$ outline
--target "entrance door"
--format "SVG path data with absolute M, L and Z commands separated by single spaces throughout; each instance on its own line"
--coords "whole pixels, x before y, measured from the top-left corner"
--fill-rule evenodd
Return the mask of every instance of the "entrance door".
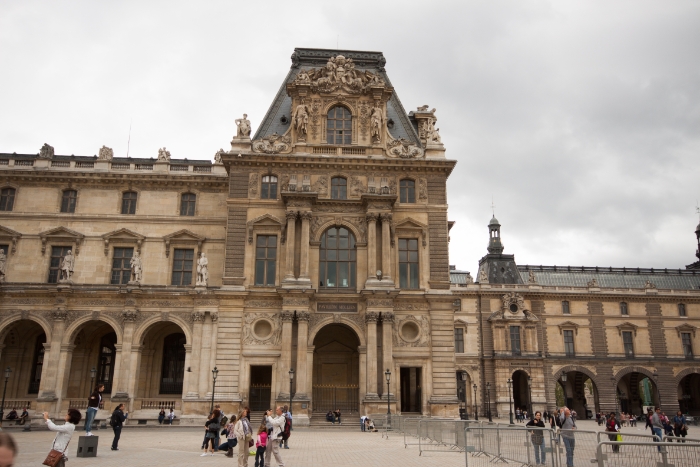
M 332 410 L 339 409 L 343 412 L 359 412 L 359 340 L 353 329 L 341 324 L 330 324 L 320 330 L 314 340 L 313 383 L 313 396 L 312 407 L 315 412 L 325 412 Z
M 249 396 L 250 409 L 253 411 L 262 411 L 270 409 L 271 397 L 272 367 L 270 366 L 251 366 L 251 380 Z
M 401 368 L 400 371 L 401 395 L 401 412 L 410 412 L 421 413 L 421 401 L 422 397 L 421 390 L 421 383 L 422 369 L 419 367 L 413 367 L 409 368 Z

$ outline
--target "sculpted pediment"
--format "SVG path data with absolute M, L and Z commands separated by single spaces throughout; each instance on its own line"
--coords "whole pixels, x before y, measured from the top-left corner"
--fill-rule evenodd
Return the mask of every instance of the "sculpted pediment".
M 676 328 L 679 338 L 683 332 L 688 332 L 692 334 L 693 338 L 694 338 L 696 333 L 697 327 L 691 325 L 686 323 L 683 324 L 676 327 Z
M 5 239 L 11 242 L 11 246 L 9 249 L 11 254 L 16 252 L 16 246 L 17 242 L 22 236 L 22 234 L 14 230 L 4 226 L 0 226 L 0 239 Z
M 64 227 L 58 227 L 39 233 L 39 236 L 42 243 L 41 251 L 43 256 L 45 252 L 48 241 L 74 243 L 75 255 L 78 255 L 80 246 L 85 236 L 83 234 Z
M 199 255 L 202 245 L 207 238 L 199 235 L 198 235 L 186 229 L 183 229 L 165 236 L 163 238 L 166 248 L 166 257 L 168 257 L 170 253 L 171 245 L 176 245 L 197 246 L 197 257 Z
M 377 74 L 369 71 L 356 69 L 353 59 L 338 55 L 329 59 L 324 67 L 301 69 L 292 83 L 288 84 L 288 90 L 292 92 L 297 87 L 307 88 L 314 94 L 329 94 L 339 92 L 350 94 L 366 94 L 374 88 L 382 88 L 386 86 L 385 80 Z
M 130 230 L 125 228 L 122 228 L 103 235 L 102 237 L 104 241 L 104 254 L 108 256 L 109 244 L 117 242 L 124 243 L 131 243 L 136 244 L 138 252 L 140 252 L 142 242 L 146 237 Z

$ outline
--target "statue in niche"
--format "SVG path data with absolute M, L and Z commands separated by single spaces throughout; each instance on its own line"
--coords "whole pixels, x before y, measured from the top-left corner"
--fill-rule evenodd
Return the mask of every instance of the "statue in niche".
M 370 117 L 371 127 L 371 135 L 373 143 L 377 143 L 381 142 L 381 131 L 383 119 L 382 110 L 377 103 L 373 109 L 372 109 Z
M 59 269 L 59 282 L 70 282 L 71 278 L 74 271 L 74 263 L 75 259 L 73 255 L 71 250 L 68 251 L 61 261 Z
M 208 283 L 208 260 L 205 253 L 202 253 L 197 263 L 197 277 L 196 286 L 202 286 L 206 287 Z
M 5 281 L 6 269 L 6 257 L 5 253 L 3 249 L 0 249 L 0 283 L 2 283 Z
M 296 108 L 294 112 L 295 127 L 297 133 L 297 137 L 299 141 L 306 141 L 308 118 L 309 120 L 309 111 L 308 107 L 305 102 L 303 98 L 300 103 Z
M 142 261 L 137 250 L 132 257 L 130 261 L 131 271 L 131 275 L 130 282 L 141 283 L 142 277 Z
M 237 138 L 242 139 L 250 137 L 251 130 L 251 126 L 250 122 L 247 118 L 247 114 L 243 114 L 243 118 L 234 120 L 237 127 Z
M 163 161 L 167 162 L 170 161 L 171 155 L 169 151 L 164 147 L 158 150 L 158 161 Z

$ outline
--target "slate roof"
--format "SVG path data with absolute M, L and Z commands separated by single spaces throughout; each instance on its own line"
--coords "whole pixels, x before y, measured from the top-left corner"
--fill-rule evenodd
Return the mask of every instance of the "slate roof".
M 114 157 L 110 162 L 119 163 L 149 164 L 157 162 L 157 158 L 153 157 L 152 158 L 120 157 Z M 97 160 L 97 156 L 54 155 L 50 160 L 61 161 L 93 162 Z M 210 160 L 182 159 L 171 158 L 169 162 L 174 165 L 181 164 L 204 166 L 209 166 L 213 164 Z M 31 160 L 39 159 L 38 154 L 20 154 L 0 153 L 0 159 Z
M 470 273 L 468 271 L 454 270 L 450 270 L 450 280 L 452 284 L 462 285 L 466 285 L 467 281 L 466 282 L 467 277 Z
M 252 139 L 257 139 L 277 133 L 281 135 L 287 131 L 291 123 L 292 105 L 291 97 L 287 95 L 286 88 L 287 83 L 291 83 L 302 69 L 321 68 L 325 66 L 329 58 L 339 55 L 352 59 L 357 70 L 370 71 L 377 74 L 385 80 L 388 86 L 392 86 L 384 67 L 386 60 L 381 52 L 323 49 L 295 48 L 292 57 L 292 65 L 276 96 Z M 390 118 L 394 123 L 393 128 L 389 128 L 389 132 L 394 139 L 404 138 L 420 146 L 421 144 L 414 124 L 409 117 L 394 90 L 391 98 L 387 104 L 387 122 Z M 287 117 L 285 124 L 281 120 L 283 116 Z

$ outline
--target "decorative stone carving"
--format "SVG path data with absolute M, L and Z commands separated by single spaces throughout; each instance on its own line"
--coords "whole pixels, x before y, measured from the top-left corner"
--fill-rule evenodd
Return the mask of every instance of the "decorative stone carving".
M 408 315 L 402 319 L 395 325 L 395 329 L 393 335 L 394 345 L 401 347 L 428 347 L 430 340 L 430 322 L 428 316 L 423 316 L 417 317 L 413 315 Z
M 236 139 L 246 139 L 250 137 L 251 131 L 251 126 L 250 122 L 247 118 L 247 114 L 243 114 L 243 117 L 234 121 L 237 126 L 237 130 Z
M 417 311 L 428 310 L 429 308 L 428 303 L 421 303 L 401 302 L 397 302 L 394 306 L 394 311 Z
M 1 283 L 5 282 L 6 268 L 6 256 L 4 252 L 4 250 L 0 250 L 0 283 Z
M 208 284 L 208 260 L 205 253 L 201 253 L 201 255 L 197 263 L 197 277 L 196 286 L 201 286 L 206 287 Z
M 377 144 L 381 142 L 381 136 L 383 128 L 383 115 L 382 110 L 379 106 L 377 101 L 375 105 L 371 111 L 370 116 L 370 130 L 372 141 L 373 143 Z
M 482 283 L 488 283 L 488 277 L 487 273 L 485 269 L 481 269 L 479 273 L 479 282 Z
M 250 345 L 277 345 L 280 343 L 282 330 L 280 313 L 273 315 L 262 313 L 247 314 L 244 321 L 243 332 L 243 343 Z
M 294 313 L 288 311 L 284 311 L 280 313 L 280 317 L 282 322 L 292 322 L 294 317 Z
M 360 243 L 367 243 L 367 232 L 366 217 L 357 217 L 355 218 L 350 218 L 344 219 L 349 222 L 354 226 L 355 226 L 358 232 L 358 236 L 357 241 Z
M 142 279 L 142 261 L 138 251 L 135 251 L 130 261 L 131 273 L 131 277 L 129 282 L 137 283 L 140 284 Z
M 382 312 L 382 321 L 386 323 L 393 323 L 395 318 L 395 316 L 393 313 L 389 312 Z
M 341 90 L 351 94 L 356 94 L 365 93 L 373 86 L 385 86 L 384 80 L 377 75 L 368 71 L 362 71 L 356 70 L 352 59 L 347 59 L 342 55 L 338 55 L 329 59 L 325 67 L 318 69 L 301 70 L 297 75 L 293 84 L 309 86 L 314 93 L 330 93 Z
M 256 308 L 281 308 L 282 302 L 278 300 L 249 300 L 245 302 L 245 307 Z
M 393 307 L 393 300 L 391 299 L 368 299 L 367 302 L 367 307 Z
M 214 323 L 218 322 L 219 317 L 219 313 L 217 312 L 211 312 L 210 315 L 213 323 L 214 321 Z
M 111 161 L 113 158 L 113 149 L 107 147 L 103 145 L 99 150 L 98 153 L 98 159 L 100 160 L 104 160 Z
M 223 164 L 222 156 L 226 153 L 225 152 L 223 149 L 224 148 L 220 148 L 215 154 L 214 158 L 215 164 Z
M 430 117 L 423 120 L 420 126 L 419 131 L 419 135 L 421 139 L 425 140 L 427 144 L 442 144 L 440 135 L 439 130 L 435 128 L 435 124 L 437 120 L 435 117 Z M 435 113 L 435 109 L 432 109 L 431 113 Z M 421 107 L 417 110 L 421 111 Z M 422 111 L 427 111 L 427 107 L 426 109 Z
M 302 311 L 300 311 L 296 313 L 297 321 L 304 321 L 308 322 L 310 318 L 310 314 L 308 312 Z
M 505 311 L 509 311 L 515 313 L 525 309 L 525 305 L 523 296 L 514 292 L 510 292 L 502 295 L 502 309 Z
M 300 103 L 299 103 L 294 111 L 293 115 L 296 132 L 297 140 L 300 141 L 306 141 L 307 131 L 307 127 L 309 120 L 309 109 L 304 100 L 302 98 Z M 308 74 L 306 77 L 308 81 Z M 303 72 L 299 73 L 303 75 Z
M 122 320 L 125 322 L 136 322 L 138 319 L 140 314 L 138 310 L 124 310 L 121 314 Z
M 592 288 L 598 287 L 598 284 L 596 279 L 594 278 L 587 282 L 587 287 Z
M 61 261 L 59 269 L 59 282 L 70 282 L 74 269 L 75 258 L 72 253 L 72 250 L 68 250 L 68 251 Z
M 408 159 L 422 157 L 424 153 L 422 148 L 410 141 L 403 138 L 391 139 L 387 144 L 387 152 L 391 155 L 404 159 Z
M 249 198 L 253 198 L 257 197 L 258 187 L 258 174 L 253 172 L 250 176 L 248 188 L 249 190 Z
M 530 284 L 535 284 L 537 283 L 537 279 L 534 272 L 533 271 L 529 271 L 529 275 L 528 282 Z
M 287 135 L 279 135 L 275 132 L 273 135 L 267 136 L 259 140 L 255 140 L 252 145 L 253 151 L 258 153 L 273 154 L 288 152 L 291 148 L 291 138 Z
M 283 297 L 283 305 L 286 306 L 293 306 L 308 307 L 309 305 L 309 299 L 307 298 L 289 298 L 285 297 L 284 299 Z
M 366 323 L 376 323 L 378 320 L 379 315 L 375 312 L 370 312 L 366 313 L 364 318 Z
M 645 289 L 656 289 L 656 285 L 649 280 L 648 279 L 645 283 Z
M 314 217 L 310 225 L 310 238 L 313 242 L 318 233 L 318 231 L 321 227 L 323 225 L 327 222 L 333 218 L 329 216 L 320 216 L 318 217 Z
M 326 176 L 320 176 L 313 185 L 312 190 L 313 191 L 318 193 L 320 197 L 328 197 L 328 180 Z
M 205 318 L 205 313 L 203 312 L 197 311 L 191 313 L 191 321 L 194 322 L 203 322 Z
M 65 321 L 68 317 L 68 313 L 66 310 L 62 309 L 56 309 L 51 312 L 51 318 L 55 321 Z
M 350 191 L 352 195 L 359 198 L 367 191 L 363 183 L 358 176 L 351 176 L 350 183 Z
M 169 162 L 171 158 L 171 155 L 169 151 L 164 147 L 158 150 L 158 158 L 157 160 L 161 162 Z
M 428 198 L 427 181 L 425 178 L 421 178 L 420 180 L 419 178 L 418 191 L 418 196 L 419 200 L 427 200 Z
M 49 159 L 53 158 L 54 154 L 54 147 L 50 146 L 49 144 L 45 143 L 41 148 L 39 152 L 39 157 L 43 159 Z
M 468 285 L 474 284 L 474 280 L 470 273 L 468 272 L 467 271 L 467 275 L 465 279 L 465 283 Z

